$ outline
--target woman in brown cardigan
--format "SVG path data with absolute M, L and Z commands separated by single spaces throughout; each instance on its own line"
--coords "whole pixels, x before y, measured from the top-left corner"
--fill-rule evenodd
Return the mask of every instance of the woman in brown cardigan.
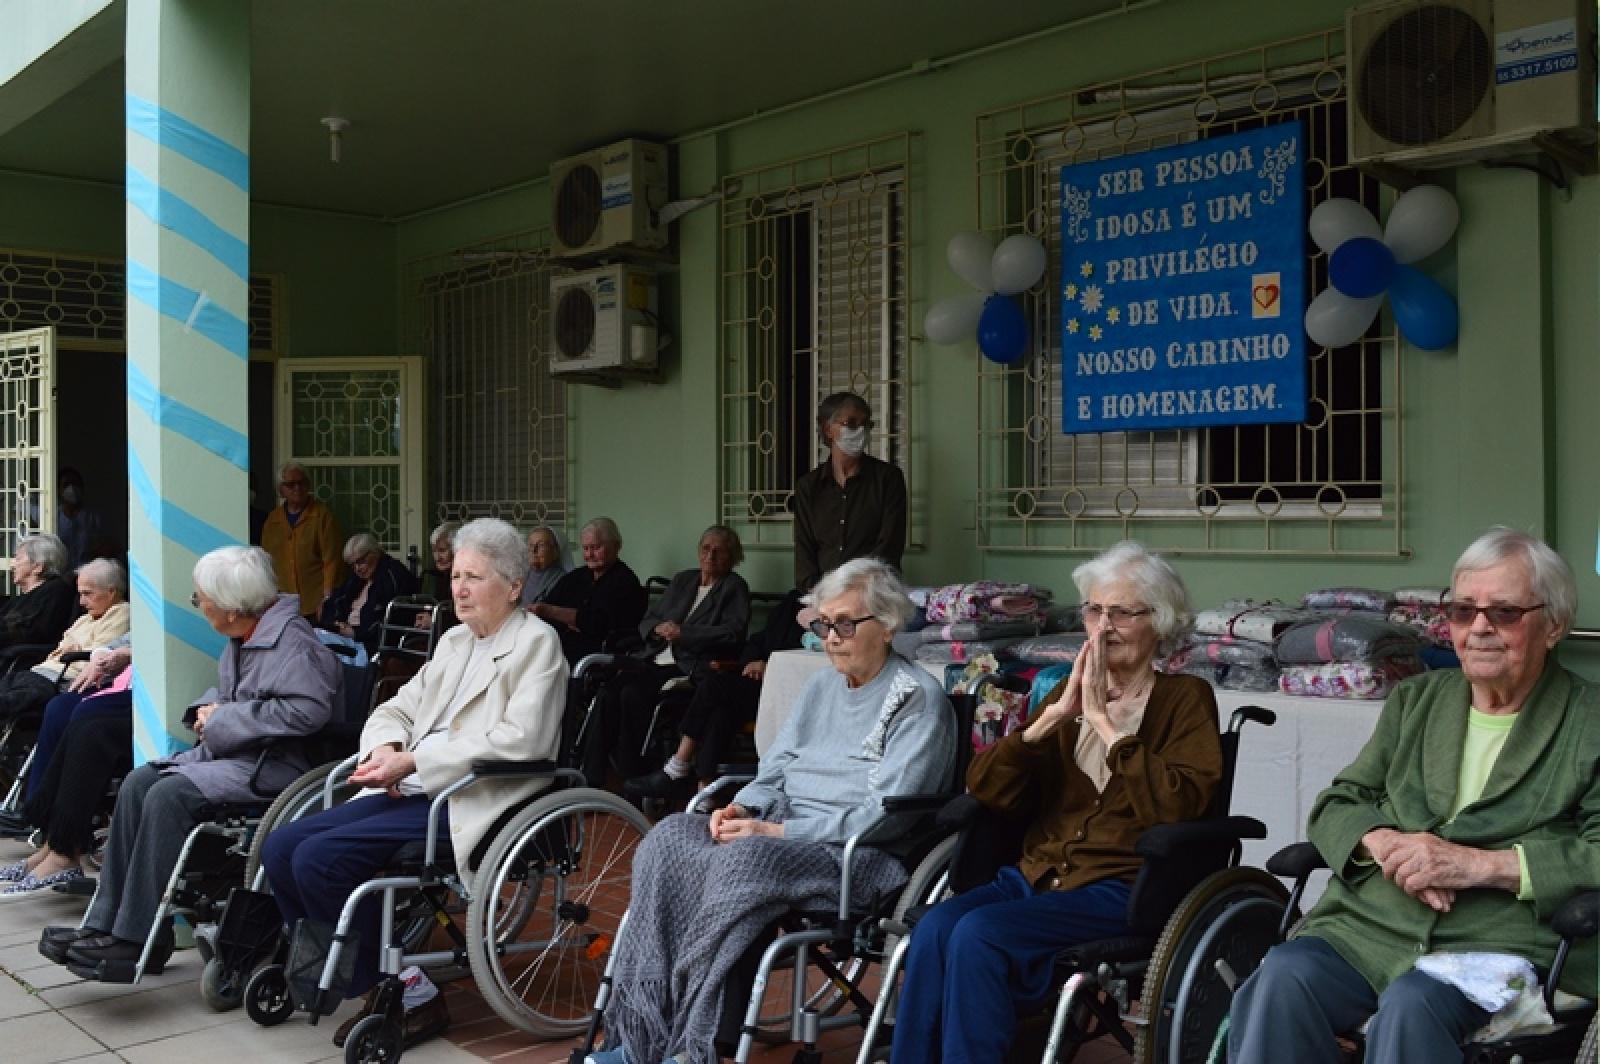
M 974 762 L 968 774 L 969 791 L 987 807 L 1030 820 L 1019 865 L 1004 867 L 992 882 L 944 902 L 919 921 L 911 945 L 896 1020 L 892 1056 L 894 1063 L 1004 1062 L 1008 1057 L 1018 1015 L 1044 1003 L 1055 953 L 1080 942 L 1124 934 L 1130 888 L 1139 868 L 1134 842 L 1149 826 L 1199 817 L 1207 807 L 1222 770 L 1215 698 L 1208 684 L 1194 677 L 1156 674 L 1155 657 L 1181 640 L 1189 622 L 1186 590 L 1171 565 L 1136 543 L 1124 541 L 1074 571 L 1089 638 L 1068 680 L 1045 700 L 1044 707 L 1027 728 L 1004 739 Z

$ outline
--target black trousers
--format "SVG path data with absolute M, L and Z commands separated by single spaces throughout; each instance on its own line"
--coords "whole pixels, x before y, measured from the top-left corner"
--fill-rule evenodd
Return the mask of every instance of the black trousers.
M 711 672 L 703 677 L 696 686 L 680 725 L 682 734 L 697 740 L 695 764 L 696 773 L 701 780 L 712 780 L 718 775 L 718 766 L 727 762 L 732 743 L 743 725 L 756 719 L 761 683 L 737 673 Z
M 133 723 L 131 709 L 127 713 L 91 716 L 73 721 L 64 733 L 37 791 L 30 796 L 23 810 L 29 822 L 41 828 L 48 846 L 59 854 L 76 857 L 88 852 L 93 843 L 92 823 L 112 779 L 125 774 L 132 768 Z
M 55 683 L 29 669 L 14 673 L 0 680 L 0 719 L 7 719 L 40 711 L 57 692 Z
M 654 767 L 640 752 L 663 683 L 684 674 L 675 666 L 664 666 L 650 663 L 639 673 L 625 675 L 607 685 L 599 694 L 585 734 L 582 769 L 591 786 L 604 787 L 608 765 L 614 765 L 624 780 Z

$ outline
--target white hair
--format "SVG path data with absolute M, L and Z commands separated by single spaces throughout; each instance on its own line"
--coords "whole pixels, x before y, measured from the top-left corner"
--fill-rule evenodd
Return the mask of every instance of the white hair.
M 259 617 L 273 604 L 278 594 L 277 581 L 271 557 L 261 547 L 231 546 L 216 549 L 206 554 L 197 562 L 193 571 L 193 580 L 197 589 L 221 609 Z
M 601 516 L 592 519 L 585 523 L 580 530 L 580 538 L 583 532 L 594 531 L 603 541 L 611 544 L 620 552 L 623 542 L 621 534 L 615 521 L 608 517 Z
M 86 563 L 78 568 L 77 575 L 89 581 L 91 585 L 102 590 L 112 590 L 121 601 L 127 599 L 128 589 L 127 578 L 121 565 L 113 559 L 105 558 L 97 558 Z
M 865 609 L 891 633 L 899 631 L 914 614 L 915 608 L 896 570 L 886 562 L 875 558 L 859 558 L 847 562 L 823 576 L 804 600 L 808 605 L 819 605 L 853 590 L 861 595 Z
M 466 523 L 456 534 L 453 541 L 454 551 L 458 557 L 464 551 L 471 550 L 481 555 L 495 572 L 509 584 L 517 584 L 524 580 L 527 568 L 527 558 L 525 540 L 512 524 L 496 518 L 479 518 Z
M 1076 568 L 1072 577 L 1081 597 L 1088 601 L 1095 589 L 1117 580 L 1124 580 L 1136 587 L 1140 600 L 1152 609 L 1152 623 L 1158 639 L 1158 654 L 1169 655 L 1183 643 L 1192 622 L 1187 591 L 1182 579 L 1168 562 L 1136 541 L 1127 540 L 1118 543 Z
M 343 560 L 348 564 L 353 564 L 356 560 L 369 554 L 379 554 L 383 553 L 382 547 L 372 534 L 365 532 L 353 534 L 348 540 L 343 549 Z
M 1544 606 L 1544 610 L 1554 630 L 1564 635 L 1575 617 L 1577 606 L 1577 589 L 1574 574 L 1566 561 L 1539 537 L 1504 526 L 1490 527 L 1464 550 L 1453 567 L 1451 580 L 1452 588 L 1462 573 L 1486 570 L 1513 559 L 1523 562 L 1533 587 L 1533 593 Z
M 430 547 L 437 547 L 442 542 L 452 542 L 455 535 L 462 527 L 459 521 L 449 520 L 441 523 L 435 527 L 429 537 Z
M 60 574 L 65 568 L 68 558 L 68 553 L 62 540 L 56 535 L 49 533 L 39 533 L 23 537 L 14 549 L 45 574 L 50 575 Z
M 298 461 L 292 460 L 284 463 L 279 467 L 278 478 L 280 482 L 292 472 L 300 472 L 307 480 L 309 484 L 310 478 L 311 480 L 309 471 L 303 464 Z

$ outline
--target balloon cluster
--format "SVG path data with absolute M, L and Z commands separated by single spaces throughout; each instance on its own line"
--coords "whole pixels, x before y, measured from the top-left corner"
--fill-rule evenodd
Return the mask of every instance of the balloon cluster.
M 1305 313 L 1305 332 L 1314 342 L 1331 349 L 1353 343 L 1365 333 L 1378 312 L 1387 292 L 1397 327 L 1413 346 L 1432 351 L 1454 344 L 1458 331 L 1457 303 L 1443 287 L 1411 265 L 1442 248 L 1456 230 L 1461 212 L 1450 192 L 1428 184 L 1409 190 L 1397 199 L 1383 228 L 1365 207 L 1351 199 L 1333 198 L 1318 205 L 1309 217 L 1311 239 L 1329 256 L 1329 287 L 1312 300 Z
M 935 344 L 948 345 L 964 342 L 975 333 L 981 352 L 994 363 L 1009 364 L 1020 360 L 1027 352 L 1028 328 L 1022 309 L 1012 297 L 1034 286 L 1046 269 L 1046 250 L 1036 238 L 1019 234 L 1007 238 L 995 247 L 985 235 L 975 232 L 959 232 L 947 244 L 947 260 L 954 271 L 978 291 L 940 300 L 929 307 L 923 322 L 925 336 Z

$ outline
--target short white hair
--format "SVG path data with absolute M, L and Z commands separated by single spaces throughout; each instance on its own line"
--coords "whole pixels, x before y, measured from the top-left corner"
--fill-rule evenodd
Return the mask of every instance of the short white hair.
M 861 595 L 865 609 L 892 633 L 899 631 L 915 613 L 915 607 L 894 567 L 877 558 L 857 558 L 825 574 L 804 601 L 809 605 L 819 605 L 854 590 Z
M 1158 639 L 1158 654 L 1167 655 L 1177 650 L 1187 636 L 1192 620 L 1186 586 L 1168 561 L 1135 541 L 1127 540 L 1118 543 L 1076 568 L 1073 573 L 1073 580 L 1082 599 L 1088 600 L 1095 589 L 1117 580 L 1126 580 L 1137 589 L 1141 601 L 1152 609 L 1152 623 Z
M 299 461 L 292 460 L 284 463 L 279 467 L 278 476 L 279 483 L 292 472 L 298 472 L 302 474 L 308 482 L 308 487 L 311 479 L 309 470 Z
M 273 604 L 278 594 L 277 581 L 271 557 L 262 548 L 250 546 L 230 546 L 213 550 L 202 557 L 195 565 L 193 579 L 196 588 L 221 609 L 259 617 Z
M 603 516 L 593 518 L 584 524 L 580 530 L 580 538 L 583 532 L 594 531 L 603 541 L 611 544 L 620 552 L 623 542 L 620 531 L 615 521 L 608 517 Z
M 441 523 L 435 527 L 429 537 L 430 547 L 437 547 L 442 542 L 453 543 L 454 537 L 462 526 L 459 521 L 449 520 Z
M 1498 524 L 1487 530 L 1463 551 L 1453 567 L 1451 579 L 1452 590 L 1461 573 L 1490 569 L 1510 560 L 1520 560 L 1526 568 L 1535 597 L 1544 604 L 1544 611 L 1555 630 L 1563 636 L 1571 625 L 1577 609 L 1577 586 L 1572 570 L 1566 561 L 1539 537 Z
M 33 565 L 50 575 L 60 574 L 66 567 L 68 555 L 64 542 L 57 536 L 51 533 L 39 533 L 26 536 L 18 542 L 15 551 L 23 556 Z
M 495 518 L 479 518 L 466 523 L 455 535 L 453 545 L 456 555 L 468 550 L 478 553 L 488 562 L 491 568 L 509 584 L 518 584 L 524 580 L 527 568 L 526 546 L 523 536 L 508 522 Z
M 112 590 L 121 601 L 127 599 L 128 589 L 127 578 L 121 565 L 113 559 L 105 558 L 97 558 L 86 563 L 78 568 L 76 576 L 88 580 L 91 585 L 102 590 Z
M 383 553 L 382 547 L 371 533 L 361 532 L 350 536 L 343 549 L 343 560 L 348 564 L 353 564 L 356 560 L 369 554 L 379 554 Z

